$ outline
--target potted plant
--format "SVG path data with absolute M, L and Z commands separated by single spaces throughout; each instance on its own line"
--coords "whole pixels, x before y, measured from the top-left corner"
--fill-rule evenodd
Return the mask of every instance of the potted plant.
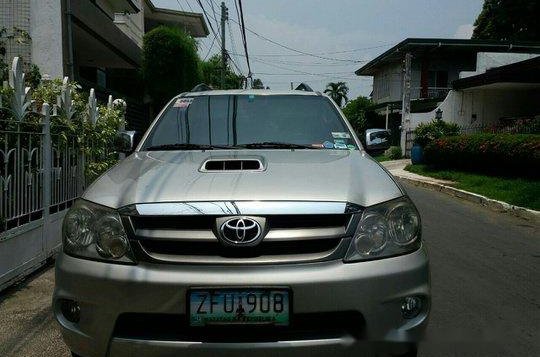
M 411 150 L 411 160 L 412 164 L 418 164 L 423 162 L 424 155 L 423 152 L 426 146 L 433 141 L 442 137 L 459 135 L 460 131 L 460 127 L 454 123 L 447 123 L 440 119 L 435 119 L 429 123 L 421 123 L 414 131 L 415 138 L 414 139 L 414 144 Z

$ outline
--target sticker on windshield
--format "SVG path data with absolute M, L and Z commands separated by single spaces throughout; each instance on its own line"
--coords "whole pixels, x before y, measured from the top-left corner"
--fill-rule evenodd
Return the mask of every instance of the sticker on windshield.
M 334 144 L 333 143 L 329 141 L 325 141 L 323 144 L 324 148 L 328 149 L 332 149 L 334 148 Z
M 194 98 L 178 98 L 175 102 L 173 106 L 173 107 L 178 108 L 187 108 L 192 103 L 193 99 Z
M 348 146 L 347 144 L 347 148 L 350 150 L 354 150 L 357 148 L 353 145 L 349 144 Z
M 335 143 L 334 146 L 337 149 L 347 149 L 347 145 L 343 143 Z
M 333 138 L 338 139 L 350 139 L 350 134 L 346 132 L 332 132 L 332 134 Z

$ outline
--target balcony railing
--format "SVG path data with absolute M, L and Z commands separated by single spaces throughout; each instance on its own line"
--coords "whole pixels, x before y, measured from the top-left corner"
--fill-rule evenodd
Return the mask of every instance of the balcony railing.
M 412 87 L 411 90 L 411 99 L 444 99 L 452 88 L 448 87 Z

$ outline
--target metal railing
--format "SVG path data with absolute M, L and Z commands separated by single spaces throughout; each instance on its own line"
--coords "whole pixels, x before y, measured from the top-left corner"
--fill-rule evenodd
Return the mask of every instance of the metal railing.
M 72 94 L 66 77 L 60 97 L 52 107 L 45 102 L 42 106 L 41 111 L 37 112 L 35 104 L 31 99 L 29 89 L 24 86 L 24 74 L 16 57 L 12 67 L 9 84 L 3 83 L 12 90 L 11 100 L 7 103 L 0 102 L 0 109 L 3 114 L 2 118 L 11 118 L 0 120 L 0 239 L 3 232 L 42 218 L 45 212 L 55 213 L 66 209 L 83 191 L 86 185 L 85 164 L 104 158 L 86 157 L 79 137 L 66 127 L 56 123 L 51 132 L 51 118 L 57 116 L 60 110 L 70 121 L 76 113 L 72 101 Z M 95 124 L 99 117 L 95 92 L 91 89 L 85 114 L 88 120 Z M 114 105 L 111 96 L 108 105 Z
M 412 87 L 411 90 L 411 99 L 444 99 L 453 88 L 447 87 Z

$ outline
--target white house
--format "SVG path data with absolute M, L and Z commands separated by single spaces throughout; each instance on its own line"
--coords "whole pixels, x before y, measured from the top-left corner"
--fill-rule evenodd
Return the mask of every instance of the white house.
M 505 100 L 501 102 L 500 93 L 491 90 L 487 92 L 483 89 L 462 91 L 454 88 L 453 83 L 458 83 L 468 77 L 481 75 L 492 68 L 534 58 L 540 54 L 540 43 L 518 43 L 478 40 L 409 38 L 401 42 L 363 66 L 354 73 L 360 76 L 373 76 L 373 87 L 372 98 L 375 104 L 373 109 L 382 115 L 389 115 L 389 128 L 396 132 L 401 130 L 402 148 L 405 152 L 410 148 L 411 143 L 406 133 L 414 129 L 419 123 L 433 120 L 438 109 L 442 110 L 443 119 L 465 125 L 479 124 L 489 120 L 496 121 L 501 115 L 495 113 L 494 104 L 503 104 L 509 113 L 511 107 L 522 107 L 522 99 L 535 93 L 505 94 Z M 402 121 L 402 108 L 405 78 L 404 61 L 407 54 L 412 56 L 410 77 L 411 114 L 408 121 Z M 479 110 L 478 97 L 483 96 L 482 112 Z

